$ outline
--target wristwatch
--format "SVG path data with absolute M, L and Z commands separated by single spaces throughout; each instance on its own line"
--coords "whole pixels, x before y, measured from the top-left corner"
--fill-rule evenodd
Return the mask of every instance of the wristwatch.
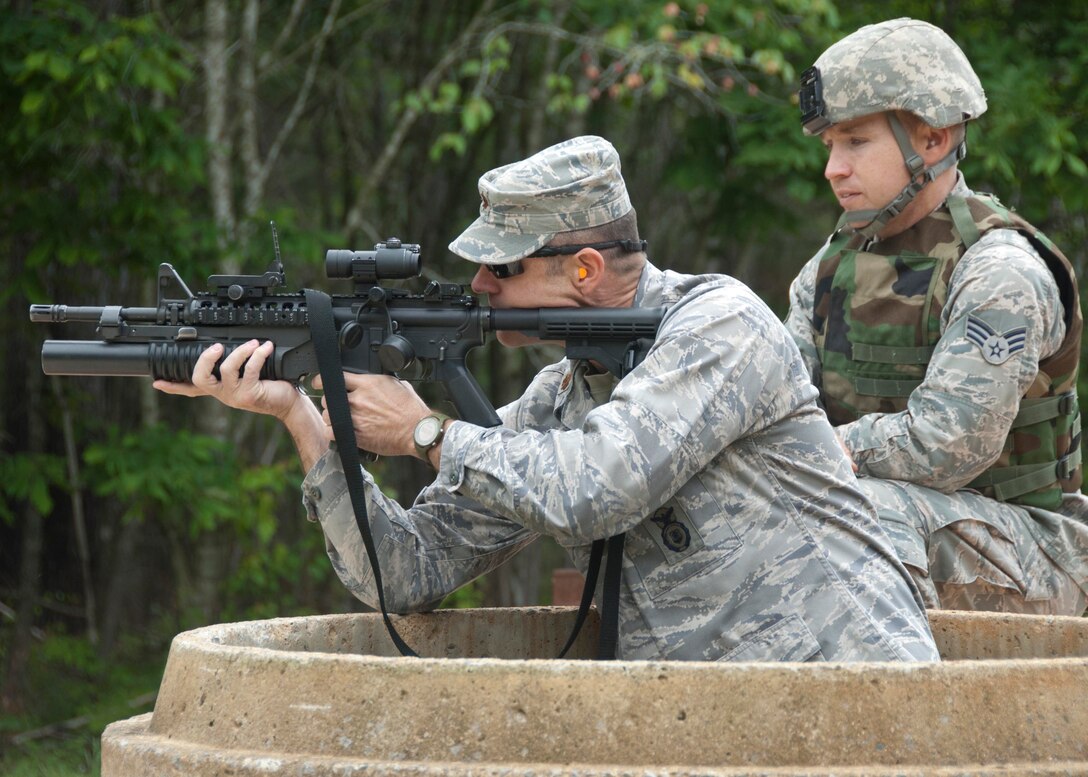
M 417 422 L 413 432 L 413 441 L 417 455 L 425 461 L 429 461 L 428 452 L 442 441 L 444 434 L 444 423 L 451 418 L 444 414 L 435 412 L 424 417 Z

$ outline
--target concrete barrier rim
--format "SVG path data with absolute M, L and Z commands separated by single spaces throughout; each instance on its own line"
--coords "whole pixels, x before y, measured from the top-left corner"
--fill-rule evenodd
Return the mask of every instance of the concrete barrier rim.
M 720 662 L 698 661 L 602 661 L 539 658 L 517 659 L 483 657 L 409 658 L 317 650 L 303 650 L 264 646 L 224 644 L 205 639 L 199 629 L 176 636 L 171 651 L 188 652 L 227 661 L 265 659 L 288 665 L 347 664 L 378 669 L 385 672 L 436 673 L 447 671 L 504 674 L 514 670 L 520 673 L 550 674 L 559 672 L 576 675 L 583 672 L 608 675 L 650 675 L 663 672 L 683 674 L 713 670 L 717 673 L 750 676 L 754 673 L 793 673 L 809 675 L 866 674 L 877 671 L 886 676 L 897 674 L 943 674 L 952 677 L 972 674 L 980 667 L 1012 674 L 1050 671 L 1059 668 L 1088 670 L 1088 657 L 964 659 L 936 662 Z
M 591 671 L 595 673 L 650 674 L 665 671 L 674 673 L 705 672 L 712 666 L 716 673 L 738 672 L 742 674 L 788 672 L 821 675 L 844 673 L 862 674 L 878 670 L 883 674 L 933 672 L 954 676 L 973 672 L 980 667 L 1018 673 L 1088 667 L 1088 656 L 1065 656 L 1046 658 L 975 658 L 926 663 L 872 662 L 831 662 L 799 663 L 777 662 L 621 661 L 598 662 L 581 659 L 480 657 L 423 657 L 406 660 L 402 657 L 315 648 L 299 649 L 296 640 L 289 647 L 277 644 L 277 635 L 299 628 L 310 630 L 349 626 L 358 622 L 382 628 L 379 613 L 349 613 L 308 616 L 294 616 L 212 625 L 181 632 L 174 637 L 171 651 L 194 652 L 211 658 L 249 660 L 261 657 L 283 663 L 300 665 L 335 663 L 380 667 L 383 671 L 438 672 L 445 670 L 503 673 L 509 671 L 542 673 Z M 1040 632 L 1065 631 L 1082 634 L 1088 640 L 1088 618 L 951 611 L 930 611 L 931 622 L 938 628 L 967 623 L 1015 626 Z M 425 618 L 439 624 L 446 619 L 494 617 L 496 610 L 472 608 L 393 617 L 418 624 Z M 500 615 L 514 618 L 572 616 L 577 607 L 512 607 Z M 254 641 L 252 634 L 264 635 Z

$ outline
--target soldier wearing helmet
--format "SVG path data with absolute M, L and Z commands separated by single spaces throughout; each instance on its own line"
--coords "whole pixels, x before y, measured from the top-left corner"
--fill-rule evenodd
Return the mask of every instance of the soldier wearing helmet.
M 909 18 L 865 26 L 827 49 L 802 76 L 800 98 L 803 130 L 820 138 L 829 152 L 824 174 L 844 211 L 835 231 L 792 283 L 787 324 L 802 353 L 825 409 L 896 547 L 923 592 L 927 606 L 1080 615 L 1088 604 L 1088 500 L 1081 494 L 1080 418 L 1076 390 L 1082 324 L 1076 279 L 1070 263 L 1048 238 L 991 195 L 971 191 L 957 167 L 966 152 L 966 123 L 984 113 L 988 103 L 979 80 L 959 46 L 938 27 Z

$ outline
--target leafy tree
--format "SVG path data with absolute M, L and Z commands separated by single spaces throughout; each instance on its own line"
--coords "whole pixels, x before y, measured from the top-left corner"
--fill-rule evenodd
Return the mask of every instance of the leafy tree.
M 89 265 L 116 272 L 127 264 L 179 253 L 199 244 L 197 227 L 179 198 L 155 196 L 163 191 L 184 192 L 199 182 L 201 146 L 188 138 L 178 111 L 166 103 L 193 77 L 187 56 L 176 41 L 162 33 L 152 16 L 99 18 L 83 4 L 66 0 L 49 0 L 35 5 L 33 11 L 12 14 L 0 28 L 4 82 L 0 94 L 9 116 L 19 120 L 4 123 L 1 195 L 11 218 L 6 248 L 25 247 L 23 264 L 0 292 L 2 299 L 17 293 L 36 299 L 55 287 L 58 269 Z
M 0 292 L 7 355 L 12 364 L 35 365 L 36 333 L 30 333 L 26 317 L 27 301 L 85 288 L 100 272 L 116 276 L 126 264 L 194 243 L 193 219 L 183 218 L 178 198 L 158 202 L 161 191 L 184 192 L 196 179 L 201 148 L 187 139 L 178 114 L 163 101 L 177 94 L 192 73 L 177 42 L 162 33 L 151 16 L 100 18 L 80 3 L 51 0 L 10 10 L 0 24 L 0 104 L 9 119 L 0 133 L 0 199 L 8 227 L 0 236 L 0 247 L 10 268 Z M 0 388 L 0 405 L 21 411 L 4 413 L 0 439 L 11 466 L 36 472 L 32 483 L 43 483 L 53 468 L 37 469 L 35 461 L 52 461 L 42 426 L 50 408 L 41 378 L 33 371 L 7 370 Z M 39 565 L 33 561 L 45 530 L 40 487 L 31 488 L 28 502 L 9 485 L 5 489 L 6 510 L 21 512 L 24 549 L 16 627 L 7 655 L 4 707 L 19 707 L 19 686 L 36 604 Z M 20 449 L 15 441 L 30 438 L 30 448 Z

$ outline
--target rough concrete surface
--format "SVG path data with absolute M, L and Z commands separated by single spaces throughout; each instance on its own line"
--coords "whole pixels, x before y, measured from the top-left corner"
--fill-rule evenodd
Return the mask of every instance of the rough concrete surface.
M 103 777 L 138 775 L 510 775 L 863 774 L 1088 774 L 1088 619 L 945 612 L 930 613 L 944 662 L 931 664 L 738 664 L 554 660 L 573 623 L 573 608 L 512 608 L 443 612 L 395 619 L 403 637 L 423 655 L 464 658 L 396 658 L 379 615 L 320 616 L 212 626 L 175 637 L 154 712 L 111 725 L 103 735 Z M 592 651 L 594 623 L 578 644 L 579 656 Z

